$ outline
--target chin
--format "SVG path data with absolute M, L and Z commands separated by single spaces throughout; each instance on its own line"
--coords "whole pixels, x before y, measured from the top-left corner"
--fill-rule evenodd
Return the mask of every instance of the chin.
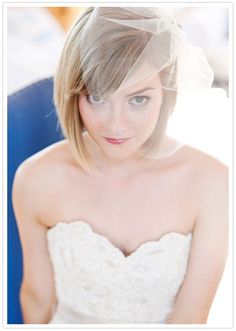
M 131 146 L 125 146 L 125 144 L 122 146 L 116 146 L 100 144 L 100 148 L 105 156 L 113 159 L 120 160 L 130 158 L 137 156 L 140 149 L 145 142 L 146 140 L 144 142 L 140 142 L 132 143 Z
M 102 148 L 103 153 L 108 157 L 119 160 L 124 159 L 130 157 L 134 155 L 136 151 L 130 150 L 115 150 L 104 148 Z

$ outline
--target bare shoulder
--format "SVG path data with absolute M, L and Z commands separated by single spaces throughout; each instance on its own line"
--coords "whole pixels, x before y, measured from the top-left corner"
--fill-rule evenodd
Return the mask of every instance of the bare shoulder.
M 181 156 L 181 159 L 187 164 L 189 172 L 191 176 L 194 183 L 199 185 L 206 189 L 208 187 L 210 188 L 219 185 L 223 185 L 228 183 L 228 166 L 223 163 L 219 160 L 212 156 L 204 152 L 187 145 L 183 149 Z
M 18 205 L 27 210 L 33 209 L 35 213 L 44 203 L 44 199 L 48 199 L 48 195 L 53 195 L 57 190 L 59 183 L 63 181 L 64 176 L 63 175 L 64 170 L 68 165 L 73 160 L 67 142 L 64 140 L 48 147 L 30 157 L 23 162 L 18 168 L 15 175 L 13 185 L 13 204 L 16 209 Z
M 228 197 L 228 166 L 217 159 L 203 152 L 189 146 L 186 146 L 185 150 L 183 150 L 183 156 L 188 164 L 189 168 L 189 182 L 192 187 L 192 189 L 195 193 L 194 196 L 196 200 L 195 203 L 198 207 L 199 215 L 199 219 L 201 219 L 205 222 L 214 222 L 220 219 L 225 220 L 227 225 Z
M 40 184 L 43 178 L 44 181 L 51 178 L 50 173 L 52 170 L 55 178 L 62 168 L 64 166 L 69 162 L 70 153 L 67 141 L 64 140 L 49 146 L 28 158 L 18 167 L 15 177 L 15 181 L 22 181 L 20 180 L 26 181 L 29 183 L 36 183 Z

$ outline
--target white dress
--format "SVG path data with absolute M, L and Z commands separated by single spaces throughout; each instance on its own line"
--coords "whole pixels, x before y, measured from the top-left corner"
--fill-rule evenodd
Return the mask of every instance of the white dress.
M 55 282 L 57 297 L 57 305 L 49 324 L 75 324 L 152 323 L 164 323 L 172 309 L 175 298 L 182 283 L 186 272 L 192 237 L 192 232 L 186 235 L 174 232 L 168 233 L 156 241 L 149 241 L 142 244 L 133 253 L 126 257 L 122 251 L 116 247 L 105 237 L 94 232 L 89 224 L 81 220 L 69 223 L 59 223 L 47 231 L 48 247 L 54 270 Z

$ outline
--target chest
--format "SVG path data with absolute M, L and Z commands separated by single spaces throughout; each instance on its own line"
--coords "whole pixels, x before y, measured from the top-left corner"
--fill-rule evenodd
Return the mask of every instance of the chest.
M 48 209 L 46 220 L 49 226 L 53 226 L 61 221 L 66 222 L 72 222 L 78 220 L 82 220 L 90 224 L 94 232 L 100 234 L 109 239 L 112 244 L 128 254 L 136 249 L 141 244 L 146 241 L 155 240 L 161 237 L 164 233 L 173 232 L 187 233 L 192 230 L 194 219 L 194 211 L 191 194 L 187 184 L 180 180 L 173 177 L 166 178 L 162 177 L 154 180 L 152 176 L 148 176 L 144 177 L 140 176 L 130 181 L 102 182 L 92 182 L 81 181 L 77 183 L 71 183 L 68 187 L 58 190 L 57 199 L 55 203 L 55 208 Z

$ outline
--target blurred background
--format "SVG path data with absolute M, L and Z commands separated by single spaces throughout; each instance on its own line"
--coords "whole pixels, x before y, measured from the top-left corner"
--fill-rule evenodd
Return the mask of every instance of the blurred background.
M 228 98 L 229 81 L 229 12 L 226 6 L 173 7 L 178 22 L 182 27 L 191 42 L 204 49 L 215 74 L 214 87 L 209 102 L 204 105 L 207 121 L 205 133 L 202 124 L 195 117 L 197 132 L 192 132 L 193 144 L 203 150 L 213 155 L 227 164 L 231 164 L 231 146 L 232 138 L 231 125 L 232 117 L 231 110 L 232 106 Z M 7 41 L 8 63 L 7 89 L 9 95 L 41 79 L 53 76 L 65 38 L 66 33 L 77 16 L 85 8 L 75 7 L 8 7 L 8 37 Z M 219 327 L 230 326 L 232 319 L 231 303 L 232 299 L 232 283 L 231 266 L 228 261 L 225 272 L 209 315 L 209 325 Z M 215 124 L 211 131 L 210 122 Z M 198 127 L 202 127 L 201 133 Z M 205 145 L 208 140 L 209 146 Z

